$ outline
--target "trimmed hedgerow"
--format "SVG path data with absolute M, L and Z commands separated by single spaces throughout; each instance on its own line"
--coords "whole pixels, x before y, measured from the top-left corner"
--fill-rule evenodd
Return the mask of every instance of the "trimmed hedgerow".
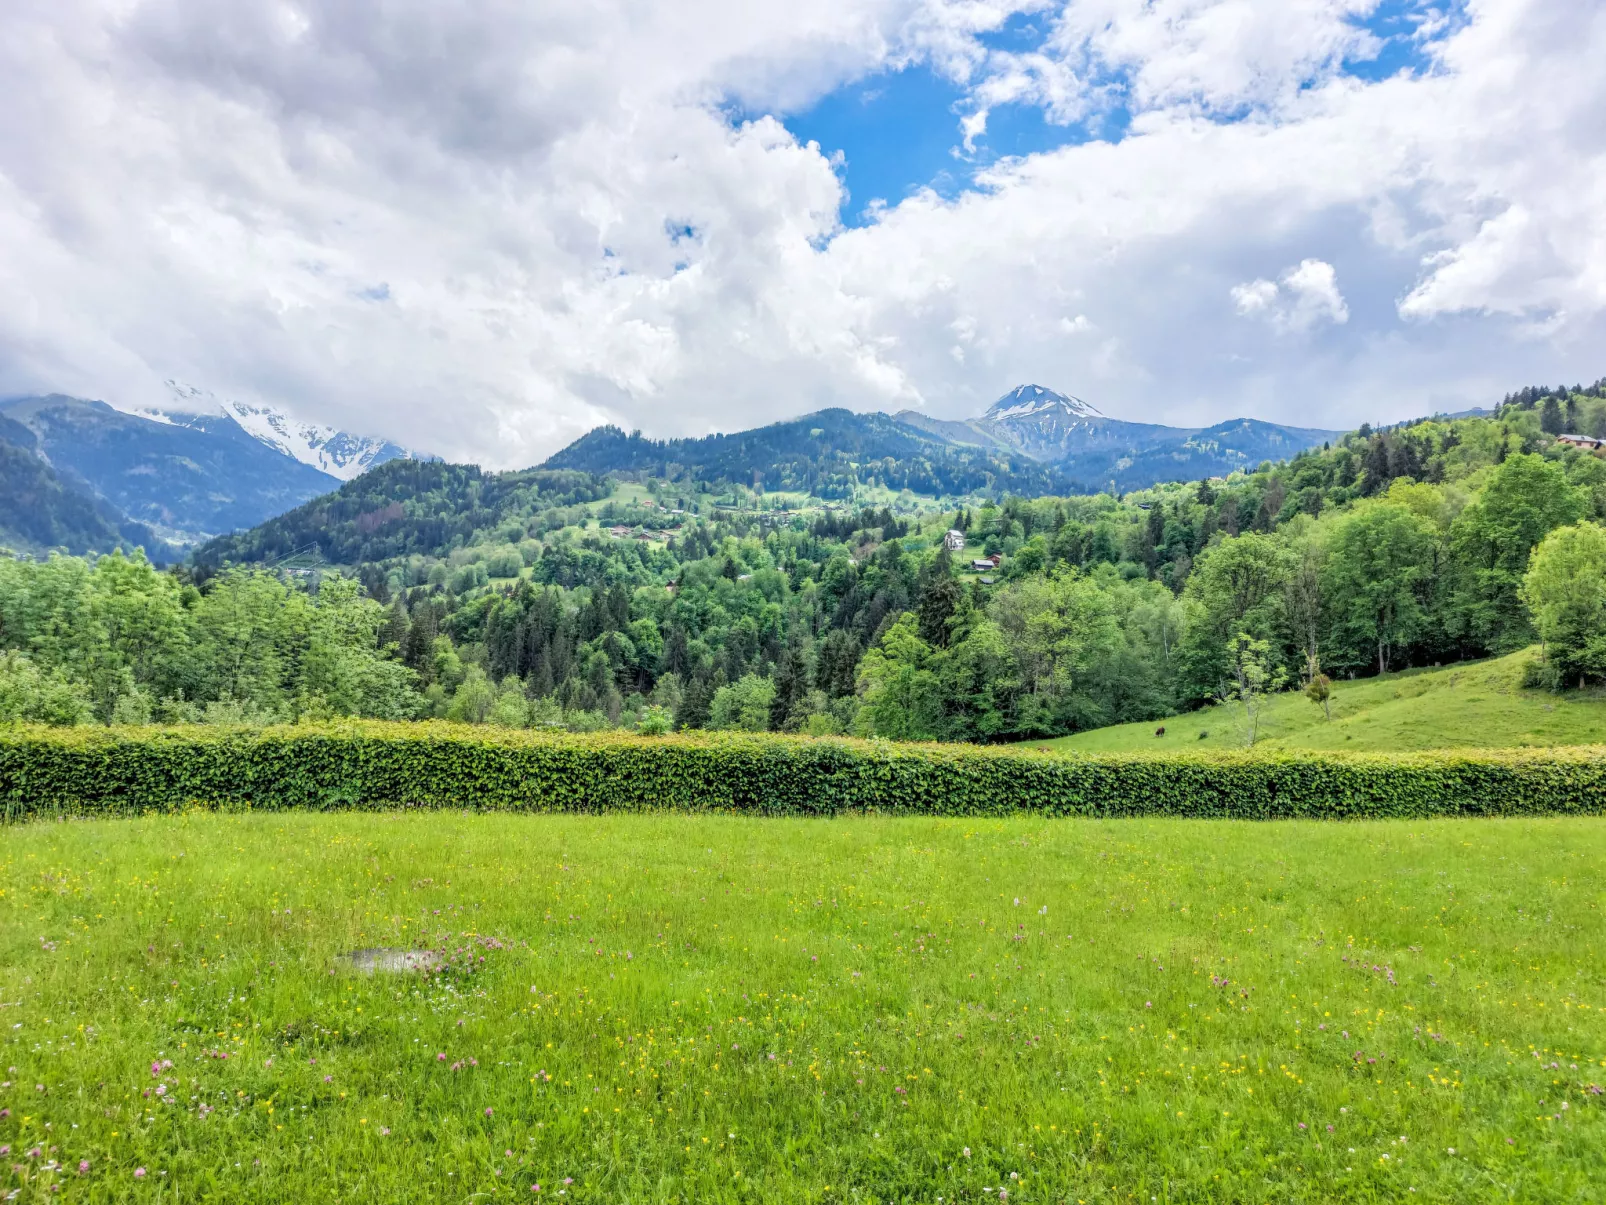
M 280 809 L 429 807 L 542 812 L 737 811 L 771 815 L 830 815 L 865 811 L 956 816 L 1043 815 L 1348 818 L 1599 813 L 1606 809 L 1606 748 L 1341 755 L 1299 752 L 1078 755 L 1020 745 L 995 748 L 754 734 L 550 735 L 441 724 L 354 723 L 257 729 L 14 729 L 0 734 L 0 797 L 7 816 L 165 811 L 193 807 Z

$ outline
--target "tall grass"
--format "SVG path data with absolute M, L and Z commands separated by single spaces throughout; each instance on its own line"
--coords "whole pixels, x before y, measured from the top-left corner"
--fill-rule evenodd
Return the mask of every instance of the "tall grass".
M 0 829 L 0 1005 L 5 1191 L 29 1201 L 957 1201 L 1588 1201 L 1606 1184 L 1606 997 L 1600 908 L 1606 829 L 1589 819 L 1359 823 L 852 819 L 821 821 L 672 816 L 186 815 Z M 366 947 L 435 949 L 446 962 L 439 974 L 361 975 L 339 956 Z

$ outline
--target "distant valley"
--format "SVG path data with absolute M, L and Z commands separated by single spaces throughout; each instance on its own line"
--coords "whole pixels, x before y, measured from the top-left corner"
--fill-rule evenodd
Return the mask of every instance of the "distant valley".
M 294 421 L 280 412 L 236 403 L 223 404 L 190 390 L 170 409 L 131 414 L 99 401 L 56 395 L 11 399 L 0 406 L 0 541 L 20 552 L 59 547 L 73 552 L 100 551 L 121 544 L 142 544 L 157 559 L 172 559 L 184 548 L 224 532 L 250 527 L 338 487 L 343 480 L 407 452 L 389 441 L 363 439 L 329 428 Z

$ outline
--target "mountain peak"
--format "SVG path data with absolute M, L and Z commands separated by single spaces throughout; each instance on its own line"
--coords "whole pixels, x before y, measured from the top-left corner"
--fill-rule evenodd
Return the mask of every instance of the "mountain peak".
M 1095 407 L 1076 397 L 1065 395 L 1035 384 L 1023 384 L 1008 392 L 991 406 L 982 417 L 992 421 L 1027 418 L 1053 411 L 1059 411 L 1076 418 L 1099 418 L 1104 416 Z
M 222 399 L 207 391 L 171 380 L 167 382 L 177 406 L 173 411 L 142 410 L 139 415 L 156 421 L 194 427 L 196 417 L 225 417 L 259 442 L 291 458 L 341 480 L 351 480 L 367 470 L 392 459 L 413 456 L 412 452 L 385 439 L 352 435 L 328 425 L 299 420 L 275 408 Z

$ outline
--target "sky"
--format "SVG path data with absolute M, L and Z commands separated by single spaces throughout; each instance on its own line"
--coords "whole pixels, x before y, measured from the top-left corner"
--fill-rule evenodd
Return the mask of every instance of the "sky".
M 601 422 L 662 436 L 740 429 L 830 406 L 967 417 L 1027 381 L 1081 397 L 1113 417 L 1199 426 L 1241 415 L 1332 429 L 1489 404 L 1526 383 L 1592 382 L 1606 371 L 1606 5 L 1571 0 L 729 0 L 372 0 L 6 0 L 0 22 L 0 396 L 62 391 L 134 409 L 171 403 L 174 383 L 498 468 L 531 465 Z

